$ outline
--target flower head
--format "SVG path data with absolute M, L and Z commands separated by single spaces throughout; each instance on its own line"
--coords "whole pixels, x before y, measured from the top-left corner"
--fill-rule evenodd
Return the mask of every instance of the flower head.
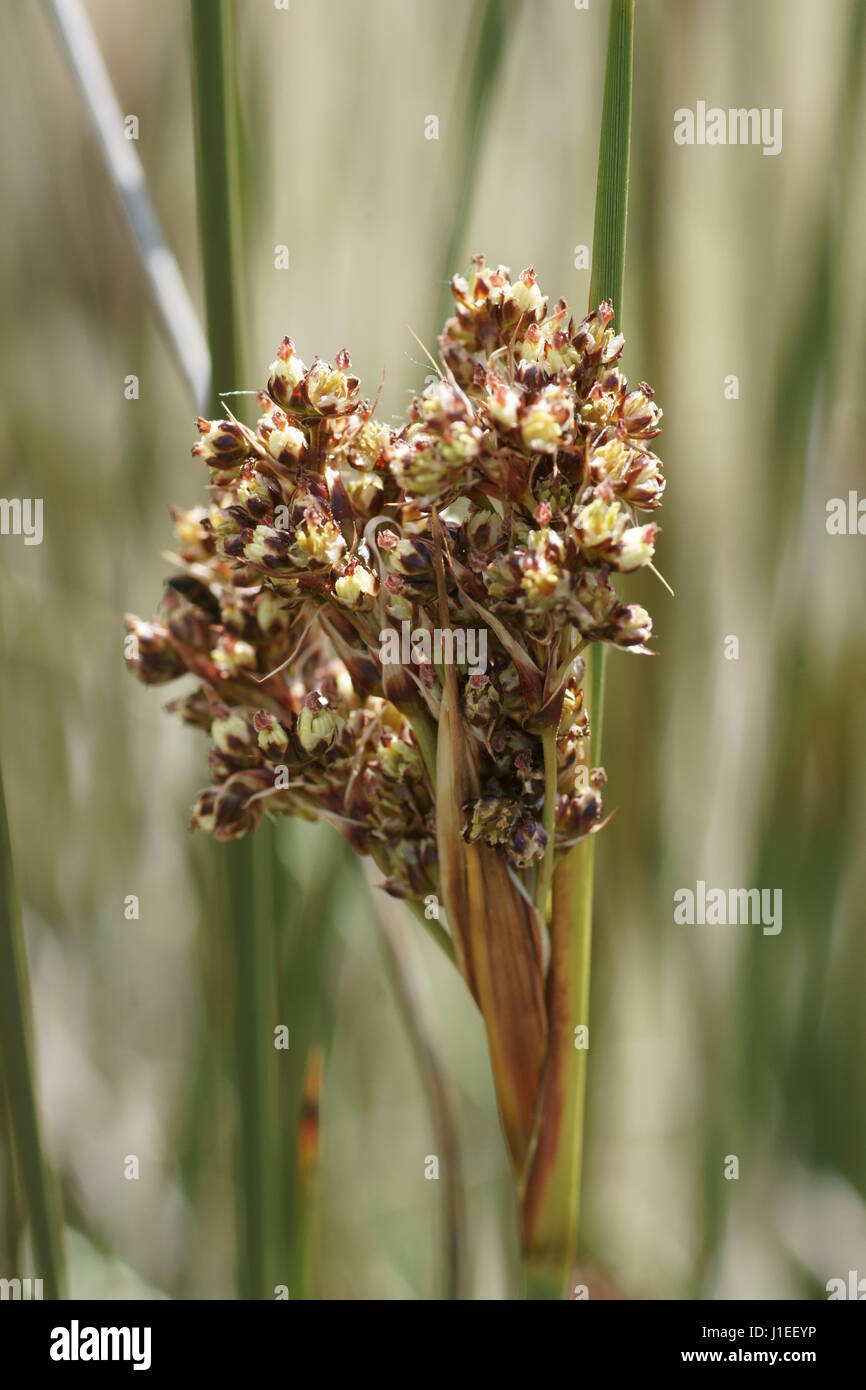
M 645 607 L 622 600 L 615 584 L 652 560 L 659 527 L 640 517 L 661 505 L 665 485 L 661 461 L 648 445 L 660 430 L 661 412 L 646 382 L 631 390 L 618 365 L 624 345 L 607 302 L 576 323 L 562 299 L 550 307 L 531 267 L 516 278 L 476 256 L 467 275 L 453 279 L 454 310 L 439 341 L 443 372 L 413 400 L 402 427 L 377 420 L 343 349 L 332 364 L 315 357 L 308 368 L 286 336 L 270 366 L 255 430 L 235 419 L 201 420 L 194 455 L 208 466 L 211 505 L 173 513 L 183 571 L 171 577 L 158 615 L 151 623 L 128 617 L 127 664 L 145 683 L 162 683 L 191 672 L 198 686 L 170 707 L 210 737 L 212 784 L 197 800 L 191 823 L 223 840 L 254 830 L 262 815 L 291 814 L 328 820 L 383 869 L 389 892 L 417 898 L 440 891 L 441 824 L 434 762 L 418 731 L 440 725 L 455 699 L 468 761 L 468 795 L 456 809 L 459 838 L 502 861 L 530 894 L 546 854 L 559 854 L 601 825 L 603 772 L 587 769 L 589 724 L 583 700 L 581 649 L 591 641 L 644 652 L 653 628 Z M 544 730 L 556 726 L 556 814 L 545 820 Z M 472 664 L 481 634 L 485 665 Z

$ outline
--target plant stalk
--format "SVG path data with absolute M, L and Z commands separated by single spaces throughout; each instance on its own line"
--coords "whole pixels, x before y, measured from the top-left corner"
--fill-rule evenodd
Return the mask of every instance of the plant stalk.
M 548 982 L 549 1040 L 533 1158 L 522 1203 L 524 1254 L 524 1294 L 528 1299 L 561 1298 L 566 1294 L 577 1248 L 586 1095 L 595 845 L 591 835 L 578 844 L 557 866 L 554 876 L 550 926 L 551 958 Z M 611 0 L 600 144 L 590 296 L 590 308 L 609 298 L 613 303 L 619 328 L 622 324 L 632 91 L 634 0 Z M 606 650 L 600 643 L 590 649 L 590 764 L 596 767 L 601 756 Z
M 3 1076 L 15 1153 L 17 1177 L 27 1209 L 34 1262 L 34 1276 L 42 1280 L 46 1298 L 55 1299 L 63 1297 L 62 1227 L 58 1197 L 42 1143 L 31 1041 L 32 1032 L 29 979 L 3 788 L 0 776 L 0 1041 Z
M 125 215 L 131 245 L 139 261 L 162 326 L 188 388 L 199 410 L 206 409 L 210 375 L 210 360 L 204 335 L 176 260 L 168 246 L 150 195 L 145 173 L 133 143 L 125 138 L 122 112 L 82 0 L 47 0 L 83 103 L 98 141 L 106 171 Z
M 454 143 L 457 155 L 450 179 L 453 195 L 450 231 L 442 262 L 440 315 L 436 328 L 452 312 L 451 279 L 460 258 L 469 219 L 479 157 L 489 114 L 502 73 L 510 34 L 519 16 L 521 0 L 479 0 L 481 11 L 471 56 L 464 64 L 459 89 L 465 94 L 459 122 L 459 134 Z
M 542 733 L 545 790 L 544 797 L 543 824 L 547 838 L 544 857 L 539 871 L 536 898 L 536 907 L 543 921 L 548 918 L 548 904 L 554 869 L 556 807 L 557 795 L 557 725 L 549 725 Z
M 466 1297 L 468 1286 L 464 1182 L 455 1110 L 449 1086 L 416 988 L 411 962 L 403 945 L 401 925 L 389 901 L 385 901 L 371 874 L 367 872 L 380 929 L 380 940 L 394 998 L 415 1059 L 426 1095 L 433 1132 L 443 1169 L 443 1231 L 446 1257 L 442 1276 L 445 1295 L 450 1301 Z
M 240 1294 L 249 1298 L 273 1297 L 274 1269 L 270 1254 L 276 1227 L 272 1178 L 276 1153 L 271 1092 L 274 1078 L 273 1021 L 273 844 L 269 826 L 262 825 L 256 835 L 222 848 L 226 879 L 227 926 L 232 938 L 235 963 L 235 1065 L 239 1104 L 239 1241 L 238 1264 Z M 242 359 L 239 304 L 240 276 L 239 222 L 241 199 L 233 39 L 235 7 L 230 0 L 191 0 L 197 194 L 208 338 L 211 360 L 211 409 L 220 414 L 219 392 L 236 389 L 241 379 Z

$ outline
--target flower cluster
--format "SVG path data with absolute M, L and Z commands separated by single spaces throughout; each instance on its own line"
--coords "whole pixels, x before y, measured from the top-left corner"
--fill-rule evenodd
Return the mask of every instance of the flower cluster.
M 553 828 L 556 855 L 601 825 L 603 770 L 588 767 L 588 719 L 582 702 L 583 647 L 595 641 L 644 652 L 652 626 L 645 608 L 621 600 L 614 580 L 651 562 L 658 526 L 639 517 L 658 508 L 665 488 L 661 462 L 649 446 L 662 420 L 649 385 L 630 387 L 616 365 L 624 346 L 606 302 L 576 325 L 563 300 L 550 310 L 529 268 L 513 283 L 505 267 L 489 268 L 477 257 L 467 278 L 453 279 L 455 310 L 439 341 L 442 371 L 414 401 L 398 429 L 376 419 L 343 350 L 333 366 L 317 359 L 306 367 L 287 337 L 271 365 L 255 430 L 233 418 L 198 422 L 201 438 L 192 451 L 209 469 L 212 504 L 174 514 L 180 561 L 153 622 L 128 617 L 127 661 L 145 683 L 163 683 L 189 672 L 197 687 L 169 707 L 210 735 L 210 785 L 198 798 L 191 823 L 224 840 L 252 831 L 263 813 L 330 819 L 359 852 L 373 856 L 393 893 L 419 899 L 438 891 L 435 732 L 451 691 L 456 691 L 468 755 L 470 794 L 462 809 L 464 839 L 493 847 L 531 890 Z M 383 635 L 409 624 L 412 632 L 472 628 L 485 633 L 486 669 L 385 657 Z M 545 806 L 544 732 L 556 736 L 556 805 Z

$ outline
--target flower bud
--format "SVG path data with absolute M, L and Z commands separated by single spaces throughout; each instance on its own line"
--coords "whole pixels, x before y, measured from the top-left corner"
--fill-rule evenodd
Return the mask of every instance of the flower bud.
M 555 453 L 565 439 L 573 423 L 573 403 L 567 390 L 559 384 L 551 383 L 540 392 L 530 403 L 524 404 L 520 417 L 520 426 L 524 444 L 533 452 Z
M 252 746 L 252 739 L 246 719 L 236 714 L 228 714 L 224 717 L 215 718 L 211 725 L 211 737 L 221 753 L 231 757 L 236 757 L 246 754 Z
M 226 539 L 236 534 L 240 528 L 240 524 L 225 507 L 214 505 L 208 511 L 208 523 L 218 549 Z
M 468 542 L 473 549 L 483 553 L 496 549 L 502 540 L 504 531 L 503 519 L 496 511 L 478 507 L 471 514 L 466 524 L 466 531 Z
M 301 462 L 307 452 L 307 441 L 304 432 L 288 419 L 283 411 L 275 408 L 269 415 L 259 420 L 257 430 L 269 454 L 275 461 L 290 465 Z
M 208 508 L 199 506 L 186 511 L 179 508 L 172 508 L 172 515 L 182 558 L 188 563 L 207 562 L 214 552 L 214 541 L 208 518 Z
M 254 646 L 227 632 L 221 635 L 215 648 L 211 650 L 210 657 L 217 669 L 226 677 L 233 677 L 245 670 L 256 670 L 257 654 Z
M 211 421 L 199 417 L 197 424 L 203 438 L 191 448 L 192 456 L 203 458 L 208 465 L 217 469 L 226 469 L 238 466 L 251 451 L 243 427 L 238 422 L 225 420 Z
M 649 614 L 641 605 L 629 604 L 619 606 L 614 616 L 615 630 L 612 640 L 616 645 L 627 648 L 644 646 L 650 639 L 652 632 L 652 622 Z
M 420 754 L 417 749 L 400 738 L 393 737 L 381 740 L 377 750 L 377 760 L 383 776 L 391 782 L 401 782 L 405 779 L 413 779 L 419 777 L 421 770 Z
M 258 746 L 269 761 L 279 762 L 286 752 L 289 742 L 289 736 L 282 724 L 271 714 L 264 710 L 257 710 L 253 717 L 253 724 L 256 731 Z
M 655 523 L 628 528 L 622 534 L 618 550 L 612 559 L 614 566 L 623 573 L 631 572 L 649 563 L 654 553 L 654 540 L 659 528 Z
M 391 432 L 388 426 L 371 419 L 366 421 L 352 438 L 347 449 L 347 458 L 352 467 L 361 472 L 366 472 L 375 468 L 382 458 L 383 453 L 391 441 Z
M 358 378 L 348 373 L 349 357 L 345 349 L 338 354 L 336 367 L 315 358 L 305 380 L 303 390 L 308 404 L 320 415 L 337 415 L 351 407 L 357 396 L 359 383 Z
M 654 393 L 651 387 L 642 382 L 637 389 L 630 392 L 625 398 L 622 410 L 623 424 L 632 438 L 649 438 L 659 433 L 661 428 L 662 411 L 654 402 Z
M 371 517 L 380 510 L 383 490 L 383 479 L 378 473 L 369 473 L 358 476 L 346 478 L 346 489 L 355 511 L 365 517 Z
M 418 541 L 404 537 L 397 540 L 388 557 L 390 565 L 400 574 L 408 578 L 414 578 L 430 570 L 430 557 L 429 552 L 425 545 Z M 382 549 L 382 533 L 380 533 L 379 544 Z
M 620 334 L 615 334 L 609 326 L 612 321 L 614 313 L 613 308 L 609 301 L 605 301 L 598 310 L 589 314 L 578 327 L 573 338 L 574 345 L 587 365 L 593 367 L 609 365 L 618 358 L 624 345 L 624 337 Z
M 260 630 L 265 633 L 272 633 L 287 626 L 288 616 L 283 600 L 269 588 L 264 588 L 256 605 L 256 620 Z
M 236 505 L 240 506 L 254 518 L 259 521 L 272 510 L 273 502 L 267 480 L 263 475 L 258 473 L 246 463 L 241 470 L 236 491 Z
M 387 582 L 400 577 L 393 575 L 387 575 L 386 588 L 387 597 L 385 607 L 387 615 L 396 622 L 406 621 L 411 623 L 413 615 L 413 606 L 411 600 L 401 593 L 392 591 Z
M 517 427 L 521 396 L 501 378 L 491 373 L 487 379 L 487 399 L 486 403 L 489 414 L 498 426 L 506 430 L 512 430 Z
M 522 314 L 531 314 L 537 321 L 543 317 L 546 300 L 536 282 L 534 267 L 529 267 L 522 272 L 512 289 L 513 300 Z
M 168 629 L 160 623 L 145 622 L 130 613 L 125 616 L 125 625 L 134 640 L 125 642 L 125 657 L 128 666 L 144 684 L 163 684 L 183 674 L 185 667 L 184 661 L 170 642 Z
M 343 727 L 343 722 L 338 713 L 328 707 L 327 703 L 316 691 L 307 696 L 298 716 L 296 732 L 299 742 L 306 753 L 311 756 L 319 756 L 330 748 L 336 741 Z
M 346 544 L 339 527 L 315 504 L 307 508 L 304 517 L 304 524 L 296 531 L 291 552 L 292 563 L 302 568 L 311 566 L 330 568 L 339 563 L 345 551 Z
M 228 841 L 240 838 L 256 828 L 262 816 L 262 802 L 259 798 L 259 793 L 266 790 L 270 772 L 264 768 L 234 773 L 218 792 L 214 807 L 214 837 L 220 841 Z
M 463 705 L 466 718 L 472 723 L 483 724 L 490 724 L 495 721 L 501 710 L 501 697 L 495 685 L 484 674 L 475 674 L 466 679 L 463 696 Z
M 425 422 L 429 427 L 445 433 L 450 424 L 459 421 L 470 425 L 474 420 L 474 413 L 470 402 L 464 392 L 450 381 L 443 379 L 437 379 L 428 385 L 420 398 L 416 398 L 410 411 L 411 418 L 418 422 Z
M 602 803 L 597 789 L 592 786 L 559 797 L 556 809 L 556 832 L 570 841 L 587 835 L 597 826 L 602 814 Z
M 334 593 L 339 602 L 350 608 L 359 609 L 370 609 L 379 589 L 378 576 L 359 561 L 352 559 L 349 563 L 345 572 L 334 582 Z
M 619 501 L 608 501 L 599 496 L 578 511 L 574 524 L 575 536 L 582 550 L 591 556 L 606 556 L 617 546 L 627 525 L 627 517 Z
M 215 804 L 218 790 L 214 788 L 207 788 L 198 795 L 193 807 L 189 824 L 189 829 L 199 829 L 206 833 L 213 833 L 215 826 Z
M 285 336 L 278 350 L 276 359 L 269 366 L 268 392 L 275 401 L 285 406 L 289 403 L 306 374 L 306 369 L 302 361 L 297 357 L 292 339 Z
M 547 834 L 542 824 L 532 816 L 524 816 L 517 821 L 511 841 L 506 847 L 512 861 L 518 869 L 524 869 L 540 862 L 544 857 L 547 841 Z
M 243 556 L 248 563 L 266 569 L 277 569 L 285 566 L 290 546 L 290 538 L 287 533 L 268 525 L 257 525 L 243 547 Z
M 563 566 L 565 548 L 561 536 L 549 528 L 545 527 L 528 533 L 526 550 L 521 557 L 522 589 L 530 606 L 541 606 L 561 590 L 565 577 Z

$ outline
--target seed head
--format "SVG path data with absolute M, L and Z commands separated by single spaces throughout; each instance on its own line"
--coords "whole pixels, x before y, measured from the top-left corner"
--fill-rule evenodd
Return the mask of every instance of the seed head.
M 263 815 L 291 814 L 332 820 L 359 853 L 374 855 L 391 893 L 415 899 L 439 893 L 442 809 L 437 803 L 430 735 L 420 743 L 414 731 L 446 719 L 454 698 L 471 774 L 452 820 L 457 842 L 493 854 L 531 897 L 549 844 L 543 824 L 555 823 L 555 856 L 601 826 L 603 770 L 587 770 L 589 723 L 583 699 L 581 649 L 590 641 L 645 652 L 653 629 L 647 610 L 620 597 L 618 585 L 653 558 L 659 527 L 641 516 L 658 510 L 666 487 L 661 460 L 650 448 L 663 416 L 646 382 L 631 390 L 619 366 L 624 344 L 606 302 L 576 323 L 563 299 L 550 307 L 531 266 L 517 278 L 477 257 L 452 283 L 454 310 L 438 343 L 443 372 L 412 400 L 404 422 L 393 427 L 376 418 L 343 349 L 332 364 L 315 357 L 307 368 L 287 336 L 270 365 L 255 429 L 235 419 L 201 420 L 193 454 L 207 464 L 210 504 L 173 513 L 181 564 L 152 623 L 128 617 L 127 664 L 146 683 L 159 685 L 189 671 L 196 687 L 168 707 L 211 737 L 211 785 L 197 798 L 191 824 L 226 841 L 252 831 Z M 404 626 L 428 639 L 447 628 L 454 655 L 402 648 Z M 556 806 L 547 808 L 542 729 L 556 731 Z M 485 638 L 480 667 L 453 640 L 459 634 Z

